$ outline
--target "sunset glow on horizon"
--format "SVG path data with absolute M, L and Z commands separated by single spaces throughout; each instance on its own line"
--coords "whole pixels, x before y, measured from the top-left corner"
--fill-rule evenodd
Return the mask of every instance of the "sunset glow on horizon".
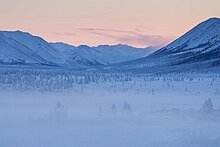
M 220 17 L 220 12 L 219 8 L 220 4 L 220 0 L 183 0 L 157 0 L 81 0 L 11 0 L 1 0 L 0 11 L 0 30 L 21 30 L 41 37 L 50 42 L 64 42 L 73 45 L 79 45 L 84 44 L 92 46 L 96 46 L 102 44 L 107 44 L 111 45 L 120 43 L 138 47 L 156 46 L 162 47 L 186 32 L 199 23 L 211 17 Z

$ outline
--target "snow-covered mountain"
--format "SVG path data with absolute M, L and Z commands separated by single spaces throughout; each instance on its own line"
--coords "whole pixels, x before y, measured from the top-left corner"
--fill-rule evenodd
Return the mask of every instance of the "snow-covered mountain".
M 47 42 L 41 38 L 36 36 L 32 36 L 31 34 L 19 31 L 0 31 L 0 63 L 3 64 L 34 64 L 55 65 L 62 65 L 66 64 L 61 54 L 56 50 Z
M 62 43 L 51 43 L 52 46 L 61 52 L 62 52 L 65 57 L 65 60 L 71 65 L 93 66 L 103 65 L 107 65 L 136 59 L 140 58 L 145 57 L 151 53 L 152 53 L 155 48 L 151 47 L 145 48 L 136 48 L 126 45 L 119 44 L 110 46 L 111 45 L 102 45 L 95 47 L 90 47 L 85 45 L 77 46 L 77 47 Z
M 211 18 L 204 22 L 203 22 L 188 32 L 178 39 L 172 43 L 151 55 L 152 56 L 164 56 L 175 57 L 177 61 L 175 62 L 179 63 L 194 62 L 208 60 L 214 60 L 219 58 L 220 56 L 220 19 L 218 18 Z
M 0 64 L 32 64 L 55 65 L 60 65 L 66 67 L 76 68 L 81 67 L 104 67 L 104 69 L 108 69 L 112 68 L 118 70 L 141 71 L 145 72 L 148 71 L 154 72 L 161 71 L 171 71 L 169 70 L 181 71 L 195 69 L 206 69 L 210 67 L 220 67 L 220 18 L 211 18 L 201 23 L 179 38 L 173 42 L 151 54 L 150 53 L 155 49 L 149 48 L 136 48 L 126 45 L 102 45 L 95 47 L 90 47 L 85 45 L 77 46 L 77 47 L 62 43 L 49 43 L 39 37 L 31 35 L 31 34 L 19 31 L 12 32 L 6 31 L 0 31 Z
M 201 23 L 179 38 L 173 42 L 166 46 L 158 50 L 147 57 L 136 60 L 123 63 L 118 65 L 120 68 L 129 69 L 135 69 L 141 71 L 149 71 L 149 70 L 153 71 L 157 70 L 160 71 L 161 69 L 168 70 L 176 68 L 183 70 L 187 68 L 187 69 L 194 68 L 204 68 L 218 66 L 220 65 L 220 18 L 211 18 Z
M 152 52 L 154 48 L 141 49 L 125 45 L 115 45 L 113 46 L 103 45 L 96 47 L 90 47 L 85 45 L 77 46 L 77 47 L 62 43 L 49 43 L 41 38 L 30 34 L 25 32 L 17 31 L 0 31 L 0 64 L 31 64 L 52 65 L 56 65 L 72 67 L 76 68 L 81 67 L 85 67 L 105 65 L 122 62 L 139 58 L 144 57 L 148 55 Z
M 108 60 L 109 64 L 112 64 L 127 61 L 136 59 L 148 56 L 150 54 L 158 48 L 154 47 L 138 48 L 137 48 L 126 45 L 119 44 L 117 45 L 111 45 L 113 46 L 105 45 L 101 45 L 97 47 L 94 48 L 99 51 L 100 51 L 104 58 Z

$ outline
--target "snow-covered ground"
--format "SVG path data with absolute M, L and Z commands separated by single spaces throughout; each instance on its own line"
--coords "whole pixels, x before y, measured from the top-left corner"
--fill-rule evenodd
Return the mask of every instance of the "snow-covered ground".
M 104 147 L 210 147 L 220 147 L 220 75 L 198 74 L 158 75 L 160 76 L 144 75 L 120 74 L 101 74 L 95 73 L 91 74 L 73 73 L 63 74 L 59 72 L 51 74 L 38 72 L 36 74 L 13 72 L 6 74 L 8 71 L 1 75 L 0 82 L 0 146 L 3 147 Z M 204 111 L 203 105 L 206 99 L 210 99 L 215 107 L 209 112 Z M 46 87 L 45 85 L 49 86 L 43 90 L 40 86 Z M 67 81 L 73 81 L 69 84 Z M 24 82 L 27 86 L 23 86 Z

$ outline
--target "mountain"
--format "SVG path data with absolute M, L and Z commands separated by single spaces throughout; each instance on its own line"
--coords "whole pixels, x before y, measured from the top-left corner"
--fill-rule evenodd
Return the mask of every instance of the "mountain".
M 63 54 L 65 60 L 72 66 L 95 66 L 108 64 L 102 56 L 100 52 L 88 46 L 84 45 L 79 46 L 77 47 L 62 43 L 51 43 L 52 46 L 58 50 Z
M 86 67 L 92 67 L 122 62 L 139 58 L 146 56 L 151 52 L 152 52 L 153 48 L 142 49 L 120 44 L 112 46 L 107 45 L 103 45 L 95 47 L 90 47 L 85 45 L 77 46 L 77 47 L 62 43 L 49 43 L 43 39 L 37 36 L 34 36 L 28 33 L 20 31 L 0 31 L 0 64 L 6 65 L 22 64 L 24 65 L 29 64 L 46 65 L 53 66 L 55 65 L 73 68 Z
M 19 31 L 0 31 L 0 64 L 31 64 L 52 65 L 63 65 L 67 63 L 63 60 L 63 59 L 62 55 L 56 50 L 47 42 L 41 38 L 36 36 L 34 36 L 28 33 Z
M 211 18 L 201 23 L 179 38 L 173 42 L 166 46 L 158 50 L 147 57 L 115 65 L 116 67 L 120 67 L 120 69 L 142 71 L 162 71 L 160 70 L 169 71 L 180 71 L 200 69 L 204 69 L 206 68 L 220 66 L 220 18 Z
M 77 46 L 77 47 L 62 43 L 51 43 L 51 47 L 52 46 L 58 50 L 65 56 L 65 60 L 71 65 L 91 66 L 95 66 L 106 65 L 132 60 L 144 57 L 150 54 L 155 48 L 151 47 L 145 48 L 137 48 L 126 45 L 119 44 L 110 46 L 111 45 L 102 45 L 95 47 L 90 47 L 85 45 Z
M 119 44 L 117 45 L 102 45 L 95 47 L 90 47 L 85 45 L 77 46 L 77 47 L 62 43 L 49 43 L 39 37 L 31 35 L 31 34 L 19 31 L 12 32 L 8 31 L 0 31 L 0 64 L 25 64 L 56 65 L 74 68 L 84 67 L 91 68 L 100 66 L 104 69 L 120 70 L 136 72 L 170 72 L 175 71 L 179 72 L 191 70 L 198 70 L 216 68 L 220 67 L 220 18 L 211 18 L 201 23 L 179 38 L 168 45 L 151 54 L 150 53 L 154 50 L 151 48 L 136 48 L 126 45 Z
M 109 64 L 111 64 L 123 62 L 140 58 L 145 57 L 157 49 L 156 47 L 151 47 L 141 48 L 137 48 L 126 45 L 119 44 L 117 45 L 111 45 L 113 46 L 105 45 L 101 45 L 97 47 L 94 48 L 99 51 L 100 51 L 105 59 L 107 59 Z

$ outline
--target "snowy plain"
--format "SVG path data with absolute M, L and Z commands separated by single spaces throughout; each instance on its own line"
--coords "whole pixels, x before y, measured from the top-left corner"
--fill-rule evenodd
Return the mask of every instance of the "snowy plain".
M 0 146 L 3 147 L 104 147 L 207 147 L 220 147 L 220 141 L 220 76 L 217 74 L 197 74 L 193 73 L 183 74 L 157 75 L 139 75 L 116 73 L 82 73 L 68 72 L 33 72 L 21 70 L 22 71 L 6 71 L 1 73 L 0 84 Z M 214 106 L 213 112 L 208 113 L 201 110 L 205 100 L 210 98 Z M 125 109 L 125 103 L 129 104 L 129 110 Z

